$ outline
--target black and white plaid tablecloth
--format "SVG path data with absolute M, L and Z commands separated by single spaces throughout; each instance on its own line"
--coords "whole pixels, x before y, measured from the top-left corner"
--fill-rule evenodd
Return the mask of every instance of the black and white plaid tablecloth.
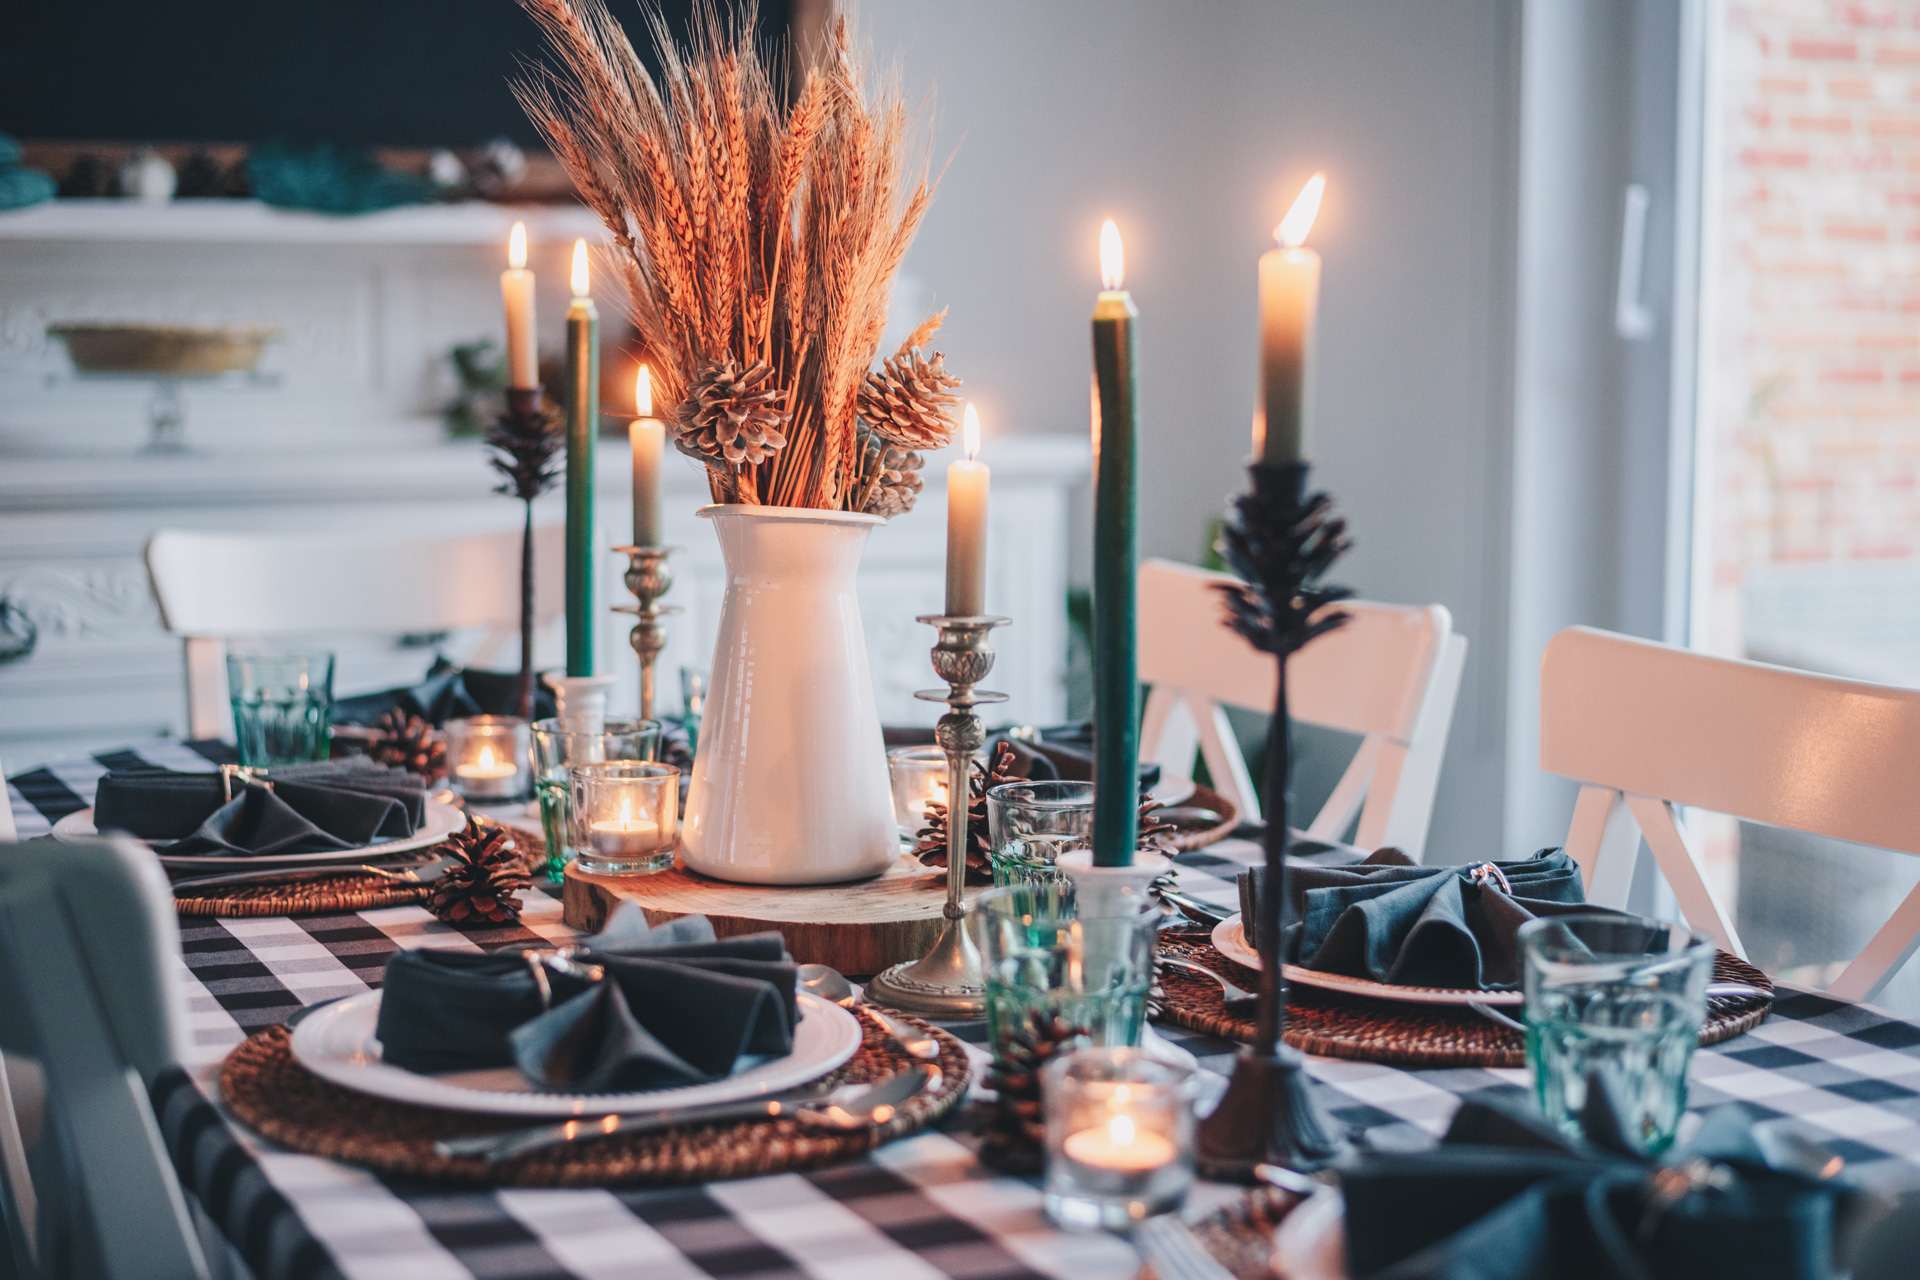
M 583 1278 L 889 1280 L 1131 1277 L 1138 1259 L 1116 1238 L 1061 1233 L 1045 1223 L 1036 1185 L 985 1173 L 962 1136 L 928 1132 L 831 1169 L 664 1190 L 453 1190 L 374 1175 L 318 1158 L 281 1152 L 223 1124 L 207 1103 L 223 1056 L 254 1030 L 277 1024 L 302 1007 L 376 986 L 387 958 L 401 948 L 485 949 L 571 937 L 553 897 L 534 894 L 519 927 L 456 931 L 415 906 L 295 919 L 182 920 L 183 962 L 191 990 L 193 1057 L 176 1086 L 159 1097 L 164 1128 L 182 1176 L 264 1279 L 338 1272 L 371 1280 Z M 1695 1109 L 1737 1101 L 1757 1119 L 1788 1118 L 1874 1182 L 1920 1186 L 1920 1025 L 1813 994 L 1789 994 L 1756 1031 L 1695 1055 L 1691 1078 Z M 1315 1058 L 1310 1068 L 1332 1113 L 1382 1146 L 1416 1145 L 1441 1132 L 1462 1097 L 1524 1092 L 1524 1070 L 1410 1069 Z M 171 742 L 50 765 L 9 779 L 9 794 L 21 838 L 44 834 L 57 819 L 88 804 L 99 776 L 136 761 L 180 769 L 209 769 L 226 756 L 220 745 Z M 1233 873 L 1258 853 L 1248 842 L 1230 841 L 1181 858 L 1183 889 L 1205 900 L 1234 904 Z M 1168 1031 L 1167 1038 L 1224 1072 L 1233 1048 L 1225 1041 Z

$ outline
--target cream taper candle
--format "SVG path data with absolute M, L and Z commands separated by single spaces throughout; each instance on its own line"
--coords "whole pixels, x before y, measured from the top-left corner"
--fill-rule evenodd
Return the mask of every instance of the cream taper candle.
M 654 547 L 662 545 L 662 468 L 665 439 L 664 423 L 652 415 L 652 393 L 649 367 L 644 363 L 639 366 L 636 378 L 636 419 L 630 423 L 629 432 L 632 458 L 633 544 L 640 547 Z
M 1255 441 L 1259 454 L 1268 464 L 1304 461 L 1309 454 L 1313 355 L 1321 268 L 1320 255 L 1302 246 L 1318 212 L 1325 181 L 1323 174 L 1311 178 L 1274 233 L 1280 247 L 1262 254 L 1259 265 L 1262 352 L 1261 377 L 1262 439 Z
M 947 475 L 948 531 L 945 612 L 949 617 L 981 616 L 984 612 L 986 522 L 991 469 L 975 459 L 979 447 L 980 427 L 976 410 L 969 401 L 963 413 L 963 439 L 967 456 L 950 464 Z
M 535 326 L 534 274 L 525 267 L 527 259 L 527 238 L 524 222 L 515 222 L 510 235 L 509 252 L 509 269 L 501 274 L 501 284 L 506 320 L 508 383 L 511 388 L 525 390 L 538 386 Z

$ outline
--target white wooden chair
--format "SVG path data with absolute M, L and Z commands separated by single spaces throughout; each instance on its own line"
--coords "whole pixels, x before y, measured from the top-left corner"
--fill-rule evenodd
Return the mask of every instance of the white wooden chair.
M 1541 678 L 1541 767 L 1582 782 L 1565 848 L 1583 869 L 1590 901 L 1624 907 L 1643 835 L 1687 922 L 1736 954 L 1744 954 L 1733 923 L 1711 890 L 1676 821 L 1675 805 L 1695 806 L 1733 817 L 1911 854 L 1920 854 L 1920 692 L 1717 657 L 1579 626 L 1556 634 L 1545 647 Z M 1870 1000 L 1920 944 L 1920 889 L 1913 891 L 1830 987 L 1831 994 L 1849 1000 Z
M 477 664 L 509 645 L 517 658 L 521 532 L 516 529 L 477 534 L 359 536 L 235 534 L 161 530 L 148 541 L 144 557 L 166 629 L 185 638 L 190 733 L 197 737 L 219 736 L 228 722 L 225 658 L 226 638 L 328 632 L 429 633 L 486 627 L 490 633 L 469 660 Z M 564 606 L 564 529 L 556 525 L 535 527 L 536 620 L 556 618 Z
M 1313 641 L 1288 662 L 1290 713 L 1300 721 L 1362 735 L 1363 742 L 1307 833 L 1322 839 L 1339 839 L 1358 812 L 1357 844 L 1366 850 L 1392 844 L 1417 861 L 1422 858 L 1447 736 L 1464 666 L 1467 639 L 1452 632 L 1449 612 L 1442 606 L 1410 607 L 1351 601 L 1341 605 L 1351 616 L 1348 624 Z M 1164 560 L 1150 559 L 1139 567 L 1139 677 L 1152 686 L 1144 715 L 1141 754 L 1172 774 L 1188 775 L 1197 749 L 1206 761 L 1213 785 L 1249 821 L 1261 816 L 1255 790 L 1225 713 L 1225 705 L 1270 712 L 1274 703 L 1276 663 L 1229 629 L 1216 585 L 1233 578 Z

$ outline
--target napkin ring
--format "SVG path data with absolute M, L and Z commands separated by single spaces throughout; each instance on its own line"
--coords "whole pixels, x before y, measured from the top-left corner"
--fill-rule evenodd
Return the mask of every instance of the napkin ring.
M 236 780 L 244 786 L 259 786 L 271 793 L 274 789 L 273 782 L 261 771 L 249 766 L 233 764 L 221 764 L 219 768 L 224 803 L 232 801 L 234 784 Z
M 1495 863 L 1489 861 L 1477 864 L 1467 869 L 1466 874 L 1471 881 L 1483 887 L 1497 887 L 1503 894 L 1512 895 L 1512 887 L 1507 876 Z
M 605 966 L 578 962 L 573 957 L 583 949 L 575 947 L 552 949 L 529 949 L 521 953 L 535 982 L 543 1011 L 550 1010 L 553 1002 L 548 970 L 591 983 L 598 983 L 605 978 Z

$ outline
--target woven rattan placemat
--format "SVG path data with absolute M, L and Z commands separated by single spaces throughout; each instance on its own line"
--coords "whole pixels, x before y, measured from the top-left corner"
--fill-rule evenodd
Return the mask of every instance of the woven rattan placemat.
M 1197 850 L 1226 838 L 1237 828 L 1241 820 L 1236 807 L 1225 797 L 1208 787 L 1197 785 L 1193 794 L 1181 803 L 1182 807 L 1210 809 L 1221 815 L 1221 821 L 1210 827 L 1184 831 L 1175 837 L 1175 845 L 1181 852 Z
M 1306 1052 L 1404 1066 L 1429 1067 L 1476 1066 L 1525 1067 L 1523 1036 L 1462 1006 L 1421 1005 L 1350 996 L 1294 984 L 1289 990 L 1285 1042 Z M 1253 1021 L 1227 1012 L 1218 985 L 1202 976 L 1165 966 L 1160 978 L 1162 1015 L 1182 1027 L 1249 1043 L 1254 1037 Z M 1760 1024 L 1772 1009 L 1770 1000 L 1754 999 L 1712 999 L 1700 1043 L 1709 1045 L 1730 1039 Z M 1226 958 L 1201 935 L 1162 934 L 1161 946 L 1170 954 L 1202 964 L 1250 991 L 1259 988 L 1259 974 Z M 1761 970 L 1723 951 L 1716 958 L 1714 979 L 1744 982 L 1772 991 L 1772 983 Z
M 189 916 L 250 917 L 326 914 L 421 903 L 431 896 L 433 885 L 405 883 L 359 873 L 289 882 L 237 886 L 223 893 L 200 896 L 175 896 L 176 913 Z
M 844 1159 L 943 1121 L 965 1097 L 969 1081 L 967 1057 L 961 1043 L 946 1031 L 928 1027 L 940 1042 L 940 1085 L 903 1104 L 888 1123 L 850 1132 L 807 1128 L 791 1118 L 688 1127 L 647 1134 L 618 1134 L 574 1146 L 550 1148 L 490 1166 L 473 1157 L 454 1159 L 436 1155 L 432 1143 L 443 1138 L 521 1128 L 531 1123 L 525 1118 L 479 1115 L 406 1105 L 345 1090 L 319 1079 L 293 1061 L 285 1026 L 259 1032 L 232 1051 L 222 1066 L 220 1086 L 225 1106 L 241 1122 L 278 1145 L 387 1173 L 478 1185 L 545 1187 L 690 1184 L 811 1168 Z M 821 1082 L 828 1086 L 876 1080 L 915 1063 L 869 1021 L 862 1017 L 863 1044 L 852 1059 Z

